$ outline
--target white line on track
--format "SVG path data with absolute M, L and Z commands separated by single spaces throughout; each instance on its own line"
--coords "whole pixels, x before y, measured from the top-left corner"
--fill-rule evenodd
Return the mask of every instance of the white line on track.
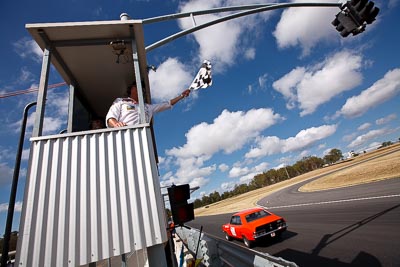
M 289 205 L 277 206 L 270 207 L 260 206 L 267 209 L 280 208 L 296 207 L 303 206 L 320 205 L 324 204 L 328 204 L 339 203 L 356 201 L 369 200 L 386 198 L 399 197 L 400 197 L 400 194 L 396 194 L 394 195 L 390 195 L 371 197 L 357 198 L 351 199 L 339 200 L 327 201 L 310 203 L 298 204 Z

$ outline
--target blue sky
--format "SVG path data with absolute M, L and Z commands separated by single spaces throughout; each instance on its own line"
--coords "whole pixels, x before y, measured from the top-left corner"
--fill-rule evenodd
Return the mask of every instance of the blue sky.
M 199 90 L 170 110 L 156 115 L 154 125 L 160 164 L 160 180 L 162 186 L 187 183 L 201 188 L 192 194 L 193 199 L 215 191 L 222 192 L 233 189 L 235 185 L 248 182 L 257 174 L 270 169 L 292 164 L 306 156 L 322 157 L 333 148 L 339 148 L 345 155 L 352 150 L 359 152 L 373 148 L 385 141 L 397 141 L 400 137 L 400 34 L 396 26 L 400 21 L 399 0 L 374 1 L 381 10 L 377 20 L 360 35 L 342 38 L 330 23 L 339 8 L 295 8 L 270 11 L 230 21 L 207 28 L 169 43 L 148 53 L 147 62 L 158 67 L 157 72 L 149 72 L 153 103 L 172 98 L 189 86 L 203 59 L 211 60 L 213 67 L 213 87 Z M 66 1 L 0 1 L 2 43 L 1 41 L 0 104 L 1 115 L 0 144 L 0 231 L 4 232 L 6 217 L 23 109 L 26 104 L 36 100 L 36 93 L 5 97 L 8 93 L 37 87 L 41 68 L 41 52 L 25 28 L 25 24 L 82 21 L 119 20 L 120 14 L 126 12 L 134 19 L 143 19 L 163 15 L 226 6 L 249 4 L 248 1 L 118 1 Z M 44 135 L 55 134 L 66 128 L 68 95 L 66 85 L 49 90 Z M 144 27 L 145 45 L 151 44 L 192 25 L 190 19 L 156 23 Z M 21 168 L 13 230 L 18 230 L 33 121 L 33 111 L 29 116 Z M 195 17 L 196 23 L 201 24 L 225 13 Z M 49 84 L 63 82 L 53 68 Z

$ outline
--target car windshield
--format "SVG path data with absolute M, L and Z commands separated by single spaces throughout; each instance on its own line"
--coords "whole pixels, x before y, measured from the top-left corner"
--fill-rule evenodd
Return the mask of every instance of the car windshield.
M 269 213 L 268 212 L 264 210 L 261 210 L 247 215 L 246 214 L 245 218 L 247 222 L 251 222 L 256 220 L 267 216 L 271 214 Z

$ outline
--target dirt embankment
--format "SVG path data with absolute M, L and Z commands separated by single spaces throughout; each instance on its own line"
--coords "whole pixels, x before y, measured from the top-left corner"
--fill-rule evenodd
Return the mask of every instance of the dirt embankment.
M 255 206 L 258 200 L 273 192 L 294 184 L 311 179 L 322 174 L 328 174 L 321 178 L 306 184 L 299 189 L 301 191 L 317 191 L 349 186 L 377 181 L 385 179 L 400 178 L 400 142 L 393 145 L 360 155 L 350 160 L 313 171 L 279 183 L 252 191 L 244 194 L 215 203 L 209 205 L 208 208 L 202 207 L 195 210 L 195 216 L 204 216 L 235 212 L 244 209 Z M 340 170 L 345 167 L 349 167 L 342 170 Z M 330 174 L 331 171 L 336 171 Z

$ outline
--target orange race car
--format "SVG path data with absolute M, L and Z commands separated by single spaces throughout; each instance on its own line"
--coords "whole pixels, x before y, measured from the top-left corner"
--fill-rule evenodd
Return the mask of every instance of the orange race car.
M 263 237 L 278 237 L 287 229 L 287 225 L 285 219 L 268 211 L 263 208 L 259 207 L 249 209 L 245 210 L 233 214 L 229 223 L 222 225 L 222 230 L 225 234 L 226 239 L 230 241 L 234 238 L 238 239 L 242 239 L 245 245 L 250 248 L 256 241 Z

